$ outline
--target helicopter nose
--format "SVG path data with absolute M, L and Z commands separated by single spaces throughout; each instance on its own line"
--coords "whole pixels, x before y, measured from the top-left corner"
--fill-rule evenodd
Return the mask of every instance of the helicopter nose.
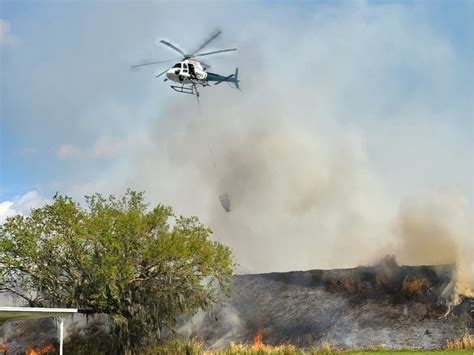
M 171 69 L 166 73 L 166 77 L 170 80 L 176 82 L 178 82 L 179 72 L 177 74 L 175 69 Z

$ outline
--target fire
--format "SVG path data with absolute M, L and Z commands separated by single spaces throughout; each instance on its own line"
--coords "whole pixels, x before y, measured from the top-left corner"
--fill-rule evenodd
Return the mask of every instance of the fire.
M 4 342 L 1 342 L 0 345 L 0 352 L 5 353 L 3 354 L 7 354 L 8 349 L 9 351 L 9 347 L 8 343 Z
M 456 284 L 455 291 L 457 294 L 465 296 L 470 298 L 474 298 L 474 291 L 469 283 L 470 282 L 468 282 L 464 280 L 458 280 Z
M 33 348 L 31 347 L 26 350 L 25 355 L 40 355 L 47 354 L 53 351 L 54 351 L 54 346 L 51 344 L 47 344 L 47 345 L 37 348 Z
M 263 332 L 263 328 L 259 328 L 254 338 L 254 342 L 252 346 L 252 349 L 257 350 L 262 348 L 263 346 L 264 348 L 263 337 L 264 333 Z

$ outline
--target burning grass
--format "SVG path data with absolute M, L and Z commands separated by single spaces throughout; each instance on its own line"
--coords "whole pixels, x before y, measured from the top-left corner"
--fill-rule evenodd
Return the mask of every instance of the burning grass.
M 250 354 L 297 354 L 299 353 L 295 346 L 287 344 L 276 346 L 267 345 L 262 343 L 257 345 L 230 344 L 230 345 L 226 351 L 216 353 L 212 352 L 208 354 L 223 354 L 227 355 Z
M 28 348 L 25 353 L 27 355 L 39 355 L 54 354 L 55 352 L 55 350 L 54 345 L 50 344 L 48 344 L 46 345 L 41 347 L 35 348 L 31 348 L 33 347 Z
M 393 353 L 393 354 L 408 355 L 422 354 L 429 355 L 471 355 L 474 353 L 469 349 L 474 349 L 474 336 L 467 334 L 457 340 L 448 341 L 444 350 L 427 350 L 409 349 L 395 350 L 385 349 L 384 346 L 372 346 L 365 349 L 336 349 L 327 341 L 323 341 L 319 347 L 310 349 L 299 349 L 290 344 L 286 344 L 274 346 L 263 343 L 263 335 L 258 338 L 259 333 L 256 334 L 253 344 L 237 344 L 231 343 L 226 349 L 220 350 L 215 350 L 207 349 L 202 341 L 194 340 L 183 341 L 177 340 L 170 341 L 157 347 L 151 349 L 141 350 L 139 354 L 150 355 L 154 354 L 167 355 L 183 354 L 210 355 L 264 355 L 268 354 L 283 355 L 333 355 L 337 354 L 346 355 L 373 355 Z
M 334 350 L 332 347 L 326 348 L 322 346 L 314 349 L 298 349 L 292 345 L 288 345 L 272 346 L 263 344 L 260 348 L 256 348 L 252 345 L 232 344 L 225 350 L 210 350 L 203 347 L 202 343 L 196 342 L 185 342 L 180 344 L 178 343 L 169 344 L 163 347 L 154 348 L 146 351 L 141 351 L 140 354 L 155 355 L 155 354 L 166 355 L 184 354 L 195 355 L 271 355 L 334 355 L 338 354 L 345 355 L 379 355 L 388 354 L 413 355 L 417 354 L 432 355 L 472 355 L 472 350 L 459 349 L 455 350 L 439 350 L 433 351 L 411 350 L 400 350 L 396 351 L 385 349 L 349 350 Z

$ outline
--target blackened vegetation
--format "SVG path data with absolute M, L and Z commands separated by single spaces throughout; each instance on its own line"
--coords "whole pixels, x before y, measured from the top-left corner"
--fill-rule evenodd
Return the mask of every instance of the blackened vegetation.
M 322 282 L 326 291 L 331 293 L 340 294 L 345 294 L 349 301 L 355 305 L 368 299 L 385 299 L 393 304 L 397 304 L 404 303 L 408 301 L 415 301 L 431 305 L 439 305 L 447 310 L 446 299 L 444 296 L 444 292 L 449 285 L 452 278 L 453 268 L 449 266 L 438 266 L 436 267 L 428 266 L 411 267 L 407 266 L 387 265 L 386 263 L 371 267 L 362 267 L 350 270 L 334 270 L 334 275 L 330 272 L 326 272 L 322 278 Z
M 317 270 L 235 276 L 233 294 L 231 302 L 241 322 L 239 327 L 229 332 L 224 320 L 206 320 L 193 335 L 200 337 L 210 346 L 221 347 L 230 341 L 252 343 L 257 330 L 263 327 L 264 343 L 276 345 L 288 342 L 300 347 L 319 346 L 324 340 L 338 348 L 364 348 L 383 345 L 389 348 L 401 348 L 412 347 L 428 349 L 442 347 L 447 339 L 457 337 L 474 326 L 469 311 L 469 299 L 465 299 L 447 315 L 454 270 L 452 266 L 398 266 L 392 258 L 386 258 L 375 266 L 323 271 Z

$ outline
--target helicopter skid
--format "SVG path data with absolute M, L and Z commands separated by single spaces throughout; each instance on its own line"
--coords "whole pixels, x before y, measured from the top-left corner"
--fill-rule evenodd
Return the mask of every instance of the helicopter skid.
M 175 91 L 181 93 L 189 94 L 194 95 L 197 93 L 197 90 L 195 90 L 195 86 L 193 85 L 185 85 L 179 86 L 171 85 L 171 88 Z
M 177 92 L 182 93 L 199 96 L 199 93 L 196 86 L 201 85 L 204 87 L 207 86 L 211 86 L 205 81 L 198 81 L 194 82 L 194 81 L 190 84 L 183 84 L 179 86 L 177 85 L 172 85 L 170 86 L 173 90 Z

